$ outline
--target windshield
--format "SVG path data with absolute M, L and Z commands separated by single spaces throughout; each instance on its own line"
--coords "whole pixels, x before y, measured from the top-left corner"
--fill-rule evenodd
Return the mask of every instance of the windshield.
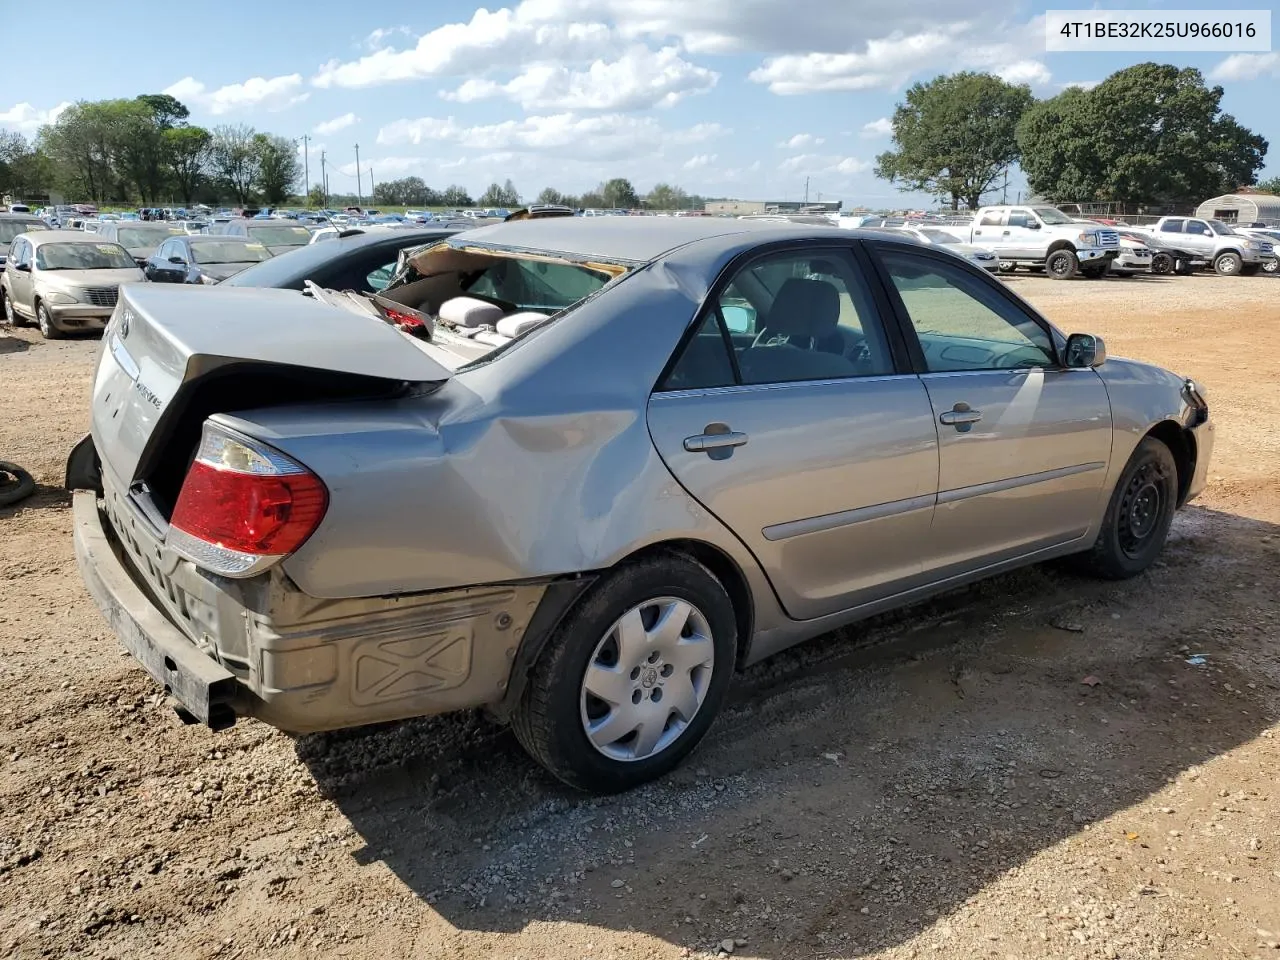
M 930 243 L 945 244 L 957 244 L 963 242 L 960 238 L 943 230 L 931 229 L 927 229 L 919 231 Z
M 594 293 L 611 280 L 610 274 L 572 264 L 510 258 L 501 258 L 461 285 L 467 292 L 507 302 L 522 310 L 543 311 L 560 311 Z
M 1073 219 L 1055 208 L 1049 207 L 1034 207 L 1034 211 L 1039 218 L 1047 225 L 1057 225 L 1074 223 Z
M 20 234 L 49 229 L 42 221 L 17 221 L 7 220 L 0 222 L 0 246 L 8 246 L 14 238 Z
M 1235 231 L 1230 225 L 1218 220 L 1207 221 L 1214 233 L 1220 236 L 1235 235 Z
M 68 242 L 39 245 L 36 249 L 35 264 L 39 270 L 83 270 L 136 268 L 135 262 L 125 249 L 116 243 L 89 243 Z
M 246 228 L 250 236 L 258 242 L 274 246 L 297 246 L 309 243 L 311 234 L 305 227 L 297 226 L 265 225 L 251 225 Z
M 214 264 L 264 261 L 272 256 L 263 243 L 242 241 L 234 239 L 221 240 L 197 243 L 190 245 L 195 262 L 199 264 Z
M 170 236 L 181 233 L 181 229 L 158 226 L 129 226 L 119 228 L 117 232 L 117 239 L 120 244 L 128 248 L 139 248 L 156 247 Z

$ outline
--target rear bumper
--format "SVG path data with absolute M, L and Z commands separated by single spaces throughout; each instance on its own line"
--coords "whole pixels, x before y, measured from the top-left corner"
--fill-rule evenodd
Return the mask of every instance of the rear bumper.
M 78 565 L 88 590 L 122 644 L 158 683 L 192 716 L 216 730 L 228 727 L 235 721 L 240 686 L 234 675 L 195 647 L 189 639 L 172 625 L 135 583 L 108 539 L 94 491 L 78 490 L 73 493 L 74 544 Z

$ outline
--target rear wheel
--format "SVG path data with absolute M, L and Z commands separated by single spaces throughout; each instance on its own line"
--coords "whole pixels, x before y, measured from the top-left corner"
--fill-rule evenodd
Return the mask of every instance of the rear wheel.
M 38 324 L 42 337 L 47 340 L 60 339 L 64 337 L 64 333 L 54 325 L 47 306 L 42 302 L 37 304 L 36 311 Z
M 1076 558 L 1076 565 L 1085 571 L 1106 579 L 1127 579 L 1145 571 L 1160 553 L 1168 534 L 1177 502 L 1178 480 L 1176 464 L 1168 446 L 1153 437 L 1146 437 L 1140 442 L 1123 471 L 1109 502 L 1097 540 L 1090 551 Z
M 1151 268 L 1151 273 L 1158 275 L 1166 275 L 1173 272 L 1174 268 L 1174 261 L 1173 257 L 1166 253 L 1157 253 L 1152 257 Z
M 1015 272 L 1017 265 L 1015 261 L 1007 260 L 1000 260 L 998 266 L 998 271 L 1002 273 L 1011 273 Z
M 1063 249 L 1052 252 L 1046 260 L 1046 271 L 1051 278 L 1058 280 L 1067 280 L 1075 277 L 1079 270 L 1079 262 L 1074 252 L 1070 250 Z
M 608 793 L 629 789 L 667 773 L 695 748 L 710 727 L 726 696 L 736 656 L 736 622 L 730 598 L 716 577 L 701 564 L 677 554 L 663 554 L 619 567 L 602 577 L 564 618 L 536 662 L 512 719 L 513 731 L 528 752 L 559 779 L 586 791 Z
M 1227 251 L 1216 258 L 1213 265 L 1216 273 L 1222 276 L 1233 276 L 1241 273 L 1244 265 L 1240 255 Z

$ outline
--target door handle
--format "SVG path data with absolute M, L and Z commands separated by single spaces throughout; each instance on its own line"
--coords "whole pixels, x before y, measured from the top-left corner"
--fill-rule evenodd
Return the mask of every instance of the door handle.
M 728 449 L 745 445 L 748 441 L 748 437 L 745 433 L 730 431 L 724 432 L 710 432 L 685 438 L 683 442 L 684 449 L 689 452 L 709 452 Z
M 1003 236 L 1008 236 L 1010 235 L 1010 231 L 1006 230 L 1007 231 L 1003 231 Z
M 946 411 L 939 416 L 939 422 L 945 425 L 954 426 L 958 432 L 969 432 L 974 424 L 982 419 L 981 411 L 974 410 L 966 402 L 957 402 L 951 411 Z

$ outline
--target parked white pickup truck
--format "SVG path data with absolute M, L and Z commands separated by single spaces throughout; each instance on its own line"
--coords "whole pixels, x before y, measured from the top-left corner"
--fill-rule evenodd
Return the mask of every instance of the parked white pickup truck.
M 1011 271 L 1020 265 L 1045 270 L 1053 279 L 1070 279 L 1078 273 L 1091 278 L 1103 277 L 1120 252 L 1120 240 L 1117 232 L 1110 227 L 1081 225 L 1056 208 L 1047 206 L 993 206 L 981 208 L 975 215 L 969 237 L 970 243 L 993 250 L 1000 259 L 1002 271 Z
M 1163 217 L 1152 226 L 1137 228 L 1210 264 L 1219 275 L 1230 276 L 1239 275 L 1250 276 L 1256 274 L 1275 258 L 1275 251 L 1272 243 L 1265 239 L 1239 233 L 1230 225 L 1218 220 L 1189 217 Z

